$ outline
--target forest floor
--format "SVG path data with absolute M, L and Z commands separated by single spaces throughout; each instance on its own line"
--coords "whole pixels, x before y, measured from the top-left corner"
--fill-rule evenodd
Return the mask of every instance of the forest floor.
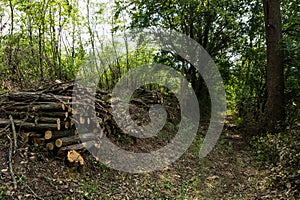
M 98 162 L 87 152 L 83 153 L 86 163 L 83 172 L 79 172 L 70 167 L 61 159 L 49 156 L 47 152 L 40 149 L 20 147 L 13 158 L 13 169 L 16 176 L 17 185 L 17 189 L 13 189 L 12 181 L 7 163 L 7 151 L 9 147 L 9 141 L 4 133 L 1 134 L 0 143 L 0 199 L 112 199 L 276 199 L 276 194 L 272 195 L 266 188 L 268 181 L 266 172 L 257 170 L 254 156 L 249 146 L 236 127 L 227 122 L 222 135 L 217 145 L 211 153 L 203 159 L 199 159 L 198 155 L 202 136 L 198 135 L 189 149 L 176 162 L 162 170 L 149 173 L 135 174 L 126 173 L 111 169 Z

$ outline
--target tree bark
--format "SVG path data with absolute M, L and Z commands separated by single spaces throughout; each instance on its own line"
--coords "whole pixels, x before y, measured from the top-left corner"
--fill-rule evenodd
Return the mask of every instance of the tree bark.
M 284 82 L 283 51 L 281 39 L 282 39 L 282 26 L 280 6 L 280 0 L 263 0 L 264 11 L 265 25 L 266 34 L 267 52 L 267 89 L 268 97 L 266 107 L 267 112 L 268 128 L 269 132 L 274 132 L 278 130 L 285 118 L 284 113 Z
M 50 94 L 46 94 L 37 92 L 12 92 L 14 93 L 9 93 L 8 96 L 9 100 L 18 101 L 20 101 L 19 102 L 32 100 L 33 101 L 51 102 L 53 101 L 57 102 L 58 101 L 69 102 L 73 99 L 72 98 L 71 96 L 66 96 Z
M 97 138 L 94 133 L 86 133 L 84 134 L 78 135 L 74 135 L 67 137 L 60 138 L 55 140 L 55 144 L 57 147 L 68 146 L 74 144 L 85 142 L 91 141 L 95 140 L 96 142 Z
M 44 124 L 46 123 L 38 124 L 27 122 L 22 121 L 24 120 L 14 120 L 16 126 L 20 127 L 21 125 L 23 129 L 24 128 L 32 130 L 50 129 L 57 130 L 57 124 Z M 4 127 L 11 122 L 9 121 L 11 120 L 6 119 L 0 119 L 0 127 Z

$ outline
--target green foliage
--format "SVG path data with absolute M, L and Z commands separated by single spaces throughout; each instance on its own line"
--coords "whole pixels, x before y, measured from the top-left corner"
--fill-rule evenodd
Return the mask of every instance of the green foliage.
M 75 5 L 71 5 L 69 1 L 63 1 L 55 0 L 47 2 L 45 1 L 27 1 L 29 0 L 16 1 L 4 1 L 0 1 L 1 7 L 11 12 L 0 11 L 1 20 L 0 25 L 1 32 L 0 39 L 0 78 L 10 80 L 21 88 L 37 87 L 45 81 L 56 79 L 66 80 L 70 79 L 74 79 L 74 75 L 78 66 L 82 59 L 77 52 L 81 52 L 82 48 L 78 49 L 78 41 L 75 35 L 76 29 L 75 24 L 79 26 L 78 10 Z M 67 34 L 64 30 L 70 29 Z
M 188 78 L 200 99 L 201 113 L 210 108 L 210 100 L 204 82 L 191 66 L 182 71 L 183 62 L 182 58 L 165 51 L 147 46 L 148 41 L 144 41 L 140 38 L 136 38 L 138 46 L 133 49 L 126 48 L 125 54 L 121 55 L 116 54 L 120 49 L 124 49 L 127 40 L 134 38 L 135 34 L 127 31 L 152 26 L 175 30 L 189 36 L 203 46 L 214 59 L 223 77 L 226 88 L 229 106 L 238 124 L 248 132 L 258 134 L 265 122 L 266 88 L 266 43 L 262 2 L 254 0 L 225 0 L 221 1 L 213 0 L 151 0 L 116 0 L 114 6 L 114 17 L 106 17 L 107 5 L 90 1 L 84 2 L 90 9 L 87 17 L 85 11 L 81 12 L 82 6 L 80 1 L 56 0 L 45 1 L 31 0 L 0 0 L 0 78 L 1 82 L 0 93 L 8 91 L 17 83 L 20 89 L 31 87 L 36 87 L 50 80 L 58 79 L 65 80 L 73 80 L 79 67 L 83 67 L 88 77 L 100 76 L 99 86 L 103 89 L 111 90 L 124 74 L 129 70 L 146 64 L 161 63 L 172 67 Z M 256 137 L 252 144 L 255 149 L 260 168 L 270 169 L 271 185 L 287 191 L 291 195 L 299 194 L 299 187 L 300 145 L 299 130 L 295 131 L 300 123 L 300 84 L 299 5 L 298 0 L 282 0 L 283 37 L 285 73 L 285 95 L 286 121 L 289 128 L 294 130 L 286 133 Z M 95 183 L 87 182 L 85 190 L 80 191 L 88 199 L 92 199 L 96 187 Z M 109 25 L 111 29 L 111 35 L 100 37 L 97 29 L 99 24 Z M 91 57 L 98 61 L 98 74 L 87 70 L 89 66 L 85 65 Z M 228 145 L 225 140 L 221 140 L 217 147 L 221 150 L 233 151 L 233 146 Z M 124 39 L 124 43 L 117 41 L 107 44 L 106 39 L 120 36 Z M 128 142 L 133 141 L 129 137 L 119 134 L 118 140 Z M 178 130 L 176 126 L 171 123 L 166 127 L 170 130 Z M 166 138 L 168 133 L 164 130 L 159 133 L 159 137 Z M 0 186 L 0 199 L 4 199 L 4 191 Z M 164 186 L 170 189 L 171 184 Z M 21 179 L 18 183 L 23 184 Z
M 282 190 L 284 190 L 289 197 L 294 196 L 300 196 L 300 168 L 299 170 L 300 162 L 300 129 L 296 130 L 292 130 L 286 133 L 279 133 L 274 135 L 268 134 L 265 136 L 257 137 L 252 141 L 252 145 L 256 152 L 259 167 L 265 169 L 269 169 L 270 186 Z
M 129 1 L 118 0 L 115 6 L 115 18 L 119 19 L 125 13 L 131 18 L 131 22 L 127 27 L 132 30 L 136 28 L 159 27 L 166 29 L 170 29 L 184 34 L 190 37 L 203 46 L 206 50 L 214 59 L 226 83 L 230 84 L 230 69 L 232 62 L 228 57 L 235 56 L 232 51 L 235 51 L 240 43 L 235 42 L 244 36 L 243 31 L 235 31 L 242 29 L 246 26 L 243 22 L 243 15 L 249 11 L 248 7 L 244 6 L 245 1 L 203 1 L 193 0 L 183 1 L 179 0 L 167 1 L 137 1 L 127 0 Z M 169 52 L 162 50 L 158 50 L 154 58 L 155 63 L 161 63 L 174 68 L 187 78 L 198 97 L 201 112 L 201 116 L 210 117 L 210 98 L 204 81 L 198 72 L 187 62 L 182 58 Z
M 97 190 L 97 184 L 98 186 L 97 182 L 92 181 L 94 180 L 89 180 L 89 178 L 85 178 L 87 179 L 83 182 L 79 182 L 80 188 L 78 188 L 78 191 L 84 199 L 89 199 L 91 200 L 95 198 L 94 195 L 96 194 Z
M 284 62 L 285 66 L 285 102 L 287 114 L 286 119 L 287 124 L 291 127 L 299 125 L 300 113 L 300 87 L 299 89 L 300 81 L 300 62 L 299 64 L 300 56 L 300 52 L 299 39 L 300 35 L 299 28 L 299 13 L 300 11 L 299 6 L 299 2 L 295 0 L 289 1 L 285 0 L 282 2 L 283 18 L 283 42 L 285 58 Z
M 258 1 L 251 1 L 247 4 L 248 12 L 245 13 L 240 31 L 243 36 L 239 38 L 237 42 L 233 44 L 233 56 L 235 57 L 230 68 L 230 77 L 226 86 L 227 95 L 229 103 L 229 107 L 237 113 L 237 117 L 240 125 L 244 125 L 249 128 L 249 124 L 256 125 L 259 120 L 259 122 L 263 120 L 264 110 L 266 99 L 266 60 L 265 37 L 263 23 L 263 12 L 262 3 Z
M 249 12 L 245 13 L 244 22 L 240 29 L 244 37 L 239 37 L 237 42 L 233 44 L 233 54 L 236 58 L 229 69 L 230 77 L 226 86 L 228 102 L 230 109 L 234 110 L 238 115 L 239 123 L 248 133 L 249 127 L 254 134 L 264 129 L 267 122 L 266 115 L 266 102 L 267 98 L 266 79 L 266 49 L 265 32 L 264 28 L 262 3 L 258 1 L 250 1 L 247 7 Z M 299 26 L 299 18 L 296 13 L 300 11 L 297 0 L 287 1 L 286 0 L 281 3 L 282 8 L 283 38 L 283 43 L 285 55 L 284 63 L 285 71 L 285 96 L 286 124 L 291 127 L 296 125 L 299 116 L 300 92 L 299 87 L 300 83 L 299 62 L 299 32 L 296 27 Z M 256 127 L 255 130 L 252 131 L 252 127 Z

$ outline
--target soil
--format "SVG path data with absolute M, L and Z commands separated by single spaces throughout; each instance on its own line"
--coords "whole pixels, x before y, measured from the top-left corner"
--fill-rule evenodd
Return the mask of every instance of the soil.
M 169 166 L 162 170 L 148 173 L 132 174 L 118 171 L 111 169 L 99 162 L 91 155 L 86 151 L 81 153 L 85 160 L 85 166 L 81 169 L 75 166 L 69 165 L 63 158 L 52 155 L 42 147 L 36 147 L 20 143 L 17 150 L 12 159 L 13 170 L 15 174 L 18 189 L 14 189 L 7 161 L 10 141 L 7 136 L 11 133 L 8 131 L 1 133 L 0 142 L 0 185 L 0 199 L 275 199 L 268 192 L 265 187 L 267 178 L 263 171 L 259 171 L 256 167 L 254 158 L 245 140 L 233 124 L 227 123 L 219 142 L 213 151 L 205 158 L 199 160 L 198 153 L 203 135 L 199 134 L 194 141 L 190 148 L 185 152 L 181 158 Z

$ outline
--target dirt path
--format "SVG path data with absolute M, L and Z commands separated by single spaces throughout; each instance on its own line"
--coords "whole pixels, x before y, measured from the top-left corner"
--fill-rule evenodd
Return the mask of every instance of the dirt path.
M 84 154 L 87 164 L 84 172 L 79 173 L 66 166 L 62 160 L 56 158 L 52 158 L 44 151 L 30 147 L 20 148 L 13 160 L 14 171 L 17 177 L 18 189 L 13 191 L 9 170 L 7 168 L 6 156 L 9 142 L 4 134 L 1 135 L 0 144 L 0 199 L 267 199 L 267 195 L 262 184 L 264 180 L 262 173 L 258 171 L 254 166 L 254 162 L 251 152 L 240 135 L 230 130 L 225 129 L 221 139 L 215 149 L 206 158 L 199 160 L 198 153 L 201 142 L 201 136 L 198 136 L 192 145 L 188 150 L 180 159 L 164 170 L 143 174 L 129 174 L 113 170 L 98 162 L 86 152 Z

